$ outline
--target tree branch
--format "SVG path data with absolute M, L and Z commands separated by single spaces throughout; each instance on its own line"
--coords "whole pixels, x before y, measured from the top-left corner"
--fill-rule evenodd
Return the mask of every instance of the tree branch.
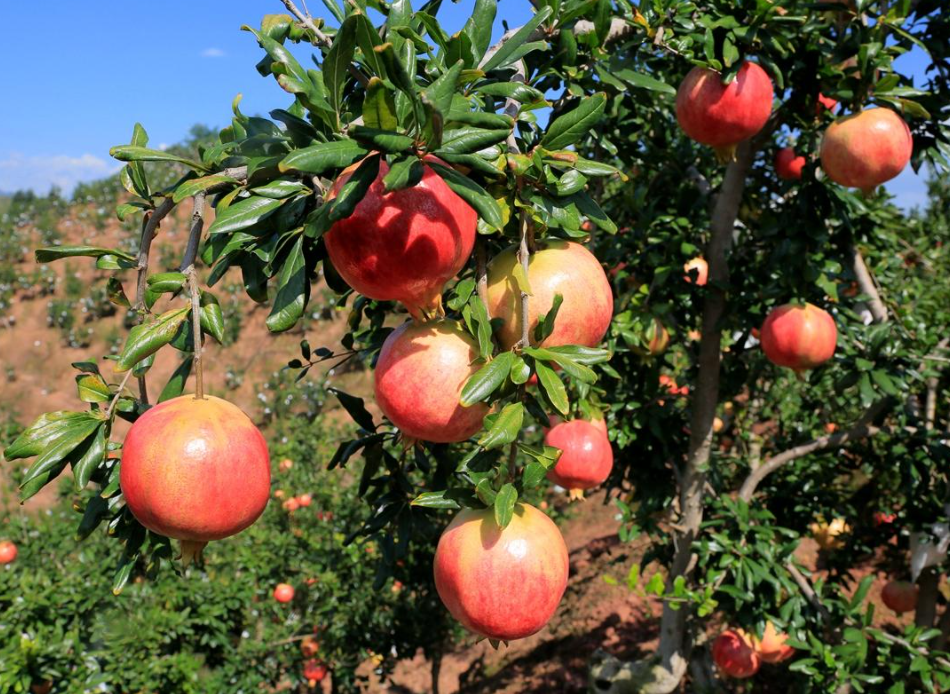
M 859 250 L 852 244 L 849 248 L 852 263 L 852 267 L 860 292 L 869 297 L 868 306 L 875 323 L 881 323 L 888 320 L 887 310 L 880 296 L 877 286 L 872 277 Z
M 194 207 L 192 217 L 192 225 L 182 262 L 180 266 L 180 272 L 186 272 L 186 270 L 194 265 L 196 259 L 204 224 L 203 213 L 205 202 L 205 192 L 200 192 L 194 196 Z
M 851 441 L 869 437 L 876 435 L 880 429 L 871 425 L 872 421 L 885 411 L 889 405 L 889 400 L 885 399 L 873 404 L 865 411 L 855 425 L 846 431 L 830 435 L 822 436 L 784 451 L 772 457 L 751 472 L 742 484 L 739 493 L 739 498 L 748 503 L 754 494 L 757 487 L 768 475 L 790 462 L 809 454 L 826 449 L 839 447 Z
M 204 396 L 202 350 L 203 337 L 200 320 L 200 289 L 195 266 L 191 264 L 186 271 L 192 308 L 192 323 L 194 358 L 194 368 L 196 379 L 196 399 L 201 400 Z
M 299 9 L 292 0 L 280 0 L 287 9 L 296 18 L 308 29 L 313 33 L 317 41 L 322 44 L 328 46 L 332 44 L 332 40 L 315 25 L 310 16 Z
M 156 232 L 162 220 L 176 206 L 171 197 L 164 199 L 160 205 L 147 216 L 142 233 L 137 266 L 137 285 L 135 303 L 135 309 L 141 311 L 144 307 L 144 297 L 147 286 L 147 274 L 149 263 L 150 248 Z

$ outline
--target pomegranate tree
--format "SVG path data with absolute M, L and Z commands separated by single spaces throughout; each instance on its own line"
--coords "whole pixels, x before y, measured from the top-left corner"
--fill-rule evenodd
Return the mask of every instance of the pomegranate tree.
M 762 348 L 767 358 L 776 365 L 791 368 L 797 371 L 812 369 L 830 359 L 834 354 L 837 338 L 837 331 L 834 320 L 829 313 L 809 303 L 803 305 L 787 304 L 773 309 L 767 317 L 760 331 Z
M 354 290 L 372 299 L 400 301 L 416 317 L 441 315 L 441 294 L 444 284 L 461 270 L 471 254 L 475 238 L 477 216 L 475 211 L 446 185 L 445 181 L 427 164 L 423 164 L 421 180 L 414 186 L 387 193 L 383 179 L 390 170 L 384 159 L 380 159 L 377 177 L 351 215 L 335 223 L 324 237 L 328 253 L 335 269 Z M 332 199 L 346 184 L 357 169 L 355 164 L 338 177 L 329 193 Z M 426 161 L 440 163 L 436 158 L 431 157 Z
M 529 504 L 519 502 L 508 525 L 502 529 L 497 523 L 492 509 L 466 509 L 460 512 L 444 531 L 438 543 L 434 561 L 435 584 L 439 595 L 448 610 L 461 624 L 474 633 L 501 641 L 520 639 L 538 632 L 552 617 L 566 588 L 569 564 L 567 549 L 560 531 L 547 515 Z
M 572 492 L 580 492 L 600 485 L 608 478 L 613 466 L 613 452 L 605 431 L 600 427 L 581 418 L 556 424 L 545 433 L 545 444 L 561 450 L 561 454 L 555 466 L 548 471 L 547 476 L 549 480 Z
M 120 483 L 128 507 L 138 521 L 152 531 L 181 541 L 183 559 L 186 563 L 199 554 L 207 542 L 231 536 L 250 526 L 263 512 L 270 494 L 270 465 L 266 442 L 254 423 L 235 405 L 216 397 L 181 396 L 156 405 L 136 420 L 126 437 L 122 453 Z
M 839 119 L 828 128 L 823 137 L 820 156 L 823 170 L 831 180 L 845 186 L 858 188 L 868 195 L 878 186 L 894 178 L 903 171 L 910 159 L 913 149 L 913 140 L 906 122 L 892 110 L 884 108 L 873 108 Z

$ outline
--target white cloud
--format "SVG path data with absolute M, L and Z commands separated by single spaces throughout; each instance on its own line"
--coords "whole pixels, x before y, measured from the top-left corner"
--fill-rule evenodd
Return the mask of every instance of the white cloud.
M 44 195 L 53 185 L 60 188 L 68 195 L 77 183 L 103 178 L 118 171 L 122 164 L 114 161 L 103 159 L 91 154 L 86 154 L 76 157 L 65 155 L 35 156 L 25 156 L 19 153 L 12 153 L 5 158 L 0 159 L 0 191 L 8 192 L 29 189 Z
M 201 57 L 210 58 L 221 58 L 226 56 L 226 52 L 221 49 L 213 47 L 209 47 L 200 52 Z

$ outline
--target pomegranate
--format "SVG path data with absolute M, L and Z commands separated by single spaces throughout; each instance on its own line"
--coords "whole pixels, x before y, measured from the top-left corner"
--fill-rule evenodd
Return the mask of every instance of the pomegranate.
M 480 368 L 474 362 L 478 355 L 477 343 L 456 322 L 443 320 L 421 324 L 414 322 L 406 323 L 388 336 L 381 350 L 374 375 L 376 401 L 383 412 L 407 437 L 441 443 L 465 441 L 482 428 L 482 420 L 489 410 L 483 403 L 464 408 L 459 402 L 462 389 L 468 378 Z
M 778 632 L 771 621 L 768 621 L 764 630 L 762 638 L 754 641 L 756 650 L 763 661 L 769 663 L 777 663 L 788 659 L 794 655 L 795 649 L 790 646 L 786 645 L 787 634 Z
M 313 658 L 319 650 L 319 643 L 315 638 L 308 636 L 301 641 L 300 648 L 302 655 L 306 658 Z
M 600 343 L 609 326 L 613 311 L 613 298 L 610 285 L 602 266 L 593 254 L 582 245 L 572 242 L 553 240 L 545 242 L 529 259 L 528 277 L 532 293 L 529 303 L 528 325 L 530 339 L 534 344 L 534 331 L 539 317 L 551 310 L 555 295 L 560 294 L 563 300 L 556 319 L 553 333 L 543 342 L 546 347 L 574 344 L 593 347 Z M 512 273 L 518 261 L 515 246 L 501 253 L 492 260 L 488 269 L 488 301 L 490 314 L 503 320 L 497 335 L 504 349 L 509 349 L 520 340 L 520 292 Z
M 14 542 L 8 540 L 6 541 L 0 542 L 0 565 L 4 565 L 12 563 L 16 558 L 18 554 L 18 548 Z
M 883 603 L 890 609 L 899 614 L 906 612 L 912 611 L 916 608 L 918 595 L 917 594 L 918 589 L 915 584 L 905 581 L 890 581 L 883 588 L 881 592 L 881 598 Z
M 332 263 L 343 279 L 356 291 L 372 299 L 400 301 L 414 317 L 441 315 L 441 291 L 445 283 L 460 271 L 471 254 L 476 234 L 477 213 L 454 192 L 430 166 L 424 164 L 422 180 L 415 186 L 386 194 L 382 181 L 390 167 L 381 159 L 377 177 L 351 216 L 335 223 L 323 237 Z M 334 197 L 359 165 L 355 165 L 345 170 L 331 188 L 328 198 Z M 428 157 L 429 162 L 443 163 L 434 157 Z
M 282 508 L 290 513 L 292 513 L 299 509 L 299 502 L 296 497 L 283 501 Z
M 760 669 L 761 659 L 754 647 L 752 639 L 741 629 L 723 631 L 715 640 L 712 647 L 712 657 L 718 668 L 725 674 L 734 678 L 750 678 Z
M 541 630 L 556 610 L 566 588 L 569 564 L 567 549 L 560 531 L 549 517 L 531 505 L 521 503 L 516 506 L 512 521 L 503 529 L 496 524 L 492 509 L 465 509 L 460 512 L 441 535 L 434 558 L 435 585 L 442 601 L 453 616 L 472 632 L 494 639 L 507 641 L 526 637 Z
M 773 309 L 767 317 L 760 331 L 762 348 L 767 358 L 776 365 L 791 368 L 797 371 L 807 370 L 818 366 L 832 357 L 836 348 L 837 332 L 834 320 L 829 313 L 807 302 L 804 306 L 788 304 Z
M 873 514 L 874 525 L 879 527 L 880 526 L 892 524 L 896 521 L 897 516 L 893 513 L 888 513 L 884 511 L 878 511 Z
M 324 679 L 328 673 L 328 669 L 326 665 L 314 659 L 310 659 L 304 662 L 302 672 L 303 676 L 308 682 L 309 686 L 313 687 Z
M 705 286 L 708 280 L 708 263 L 703 257 L 696 257 L 684 264 L 684 280 L 689 283 L 694 283 L 698 286 Z M 693 274 L 694 269 L 696 274 Z
M 873 108 L 839 119 L 828 128 L 823 138 L 821 148 L 821 165 L 830 180 L 845 186 L 857 188 L 870 195 L 877 186 L 896 177 L 906 166 L 910 159 L 913 148 L 913 141 L 909 128 L 903 119 L 893 111 L 883 108 Z
M 740 68 L 734 80 L 728 85 L 724 85 L 720 74 L 710 69 L 696 66 L 692 69 L 678 88 L 676 102 L 676 113 L 679 124 L 690 138 L 700 143 L 714 147 L 722 160 L 732 159 L 737 145 L 760 131 L 766 123 L 771 113 L 773 97 L 773 84 L 767 73 L 755 63 L 745 62 Z
M 136 420 L 126 436 L 121 459 L 120 484 L 128 507 L 141 524 L 156 533 L 180 540 L 185 564 L 200 553 L 207 542 L 234 535 L 254 523 L 264 510 L 270 494 L 270 465 L 266 442 L 254 423 L 235 405 L 213 396 L 200 399 L 189 395 L 168 400 L 153 407 Z
M 545 445 L 561 449 L 561 454 L 555 466 L 548 471 L 546 478 L 570 491 L 590 489 L 604 483 L 613 468 L 613 452 L 609 440 L 601 428 L 586 420 L 576 419 L 570 421 L 559 423 L 547 431 L 544 439 Z
M 289 471 L 293 466 L 293 460 L 285 458 L 280 461 L 279 466 L 279 471 L 284 472 Z
M 312 495 L 308 493 L 296 497 L 298 505 L 300 508 L 309 507 L 312 502 Z
M 647 344 L 646 355 L 653 357 L 658 356 L 664 352 L 669 344 L 670 337 L 667 330 L 661 321 L 657 318 L 653 318 L 653 335 Z
M 273 592 L 273 596 L 276 601 L 280 603 L 287 603 L 293 600 L 295 593 L 295 589 L 291 585 L 284 583 L 279 583 L 275 588 Z
M 819 92 L 816 102 L 816 115 L 821 115 L 824 110 L 827 110 L 833 112 L 838 108 L 839 102 L 833 98 L 824 95 Z
M 806 163 L 805 156 L 796 155 L 795 151 L 790 147 L 786 147 L 779 150 L 776 155 L 774 164 L 777 175 L 784 180 L 801 180 L 803 169 Z

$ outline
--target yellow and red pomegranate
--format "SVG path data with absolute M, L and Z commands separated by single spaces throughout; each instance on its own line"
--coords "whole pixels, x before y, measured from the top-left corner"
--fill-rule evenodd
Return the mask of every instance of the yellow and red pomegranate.
M 890 609 L 899 614 L 915 610 L 918 598 L 918 589 L 916 585 L 907 581 L 899 581 L 895 580 L 887 583 L 883 588 L 881 592 L 881 598 L 883 603 Z
M 407 437 L 441 443 L 464 441 L 480 430 L 488 408 L 483 403 L 464 408 L 459 402 L 463 385 L 479 368 L 474 362 L 480 352 L 475 340 L 454 321 L 441 320 L 424 323 L 409 322 L 398 328 L 388 336 L 381 350 L 374 373 L 374 389 L 376 402 L 384 413 Z
M 692 69 L 678 88 L 676 102 L 676 113 L 678 121 L 684 132 L 692 139 L 702 144 L 714 147 L 722 159 L 732 158 L 737 144 L 751 137 L 760 131 L 766 123 L 771 113 L 774 93 L 772 82 L 767 73 L 757 64 L 746 61 L 740 68 L 734 80 L 728 85 L 723 84 L 721 74 L 710 69 L 696 66 Z
M 802 305 L 787 304 L 773 309 L 767 317 L 760 331 L 761 344 L 767 358 L 776 365 L 791 368 L 797 371 L 807 370 L 818 366 L 832 357 L 836 348 L 837 332 L 834 320 L 829 313 L 809 303 Z
M 900 174 L 909 162 L 913 149 L 913 139 L 906 123 L 896 112 L 883 108 L 873 108 L 837 120 L 827 129 L 822 140 L 821 153 L 822 168 L 830 180 L 845 186 L 857 188 L 868 194 L 880 185 Z
M 548 347 L 573 344 L 593 347 L 601 342 L 609 326 L 613 312 L 613 298 L 610 284 L 600 263 L 592 253 L 583 246 L 573 242 L 553 240 L 546 242 L 530 257 L 528 275 L 531 292 L 528 321 L 530 339 L 534 342 L 534 332 L 539 317 L 551 310 L 555 295 L 560 294 L 563 300 L 556 319 L 553 333 L 544 341 L 543 346 Z M 511 247 L 494 258 L 488 269 L 488 302 L 491 315 L 503 319 L 497 335 L 503 347 L 509 350 L 520 338 L 520 290 L 512 273 L 518 260 L 515 247 Z
M 702 257 L 696 257 L 684 264 L 684 280 L 689 283 L 693 283 L 699 286 L 703 286 L 707 283 L 709 271 L 708 262 Z
M 723 631 L 713 642 L 712 651 L 712 656 L 715 663 L 720 670 L 729 677 L 738 678 L 750 678 L 760 669 L 761 659 L 755 649 L 753 641 L 743 629 L 730 630 Z
M 570 491 L 591 489 L 603 483 L 609 476 L 613 466 L 613 452 L 605 429 L 583 419 L 576 419 L 570 421 L 558 423 L 546 432 L 544 441 L 546 445 L 561 449 L 561 454 L 555 466 L 548 471 L 546 478 Z
M 310 687 L 314 687 L 325 678 L 328 673 L 328 669 L 325 664 L 315 659 L 310 659 L 304 662 L 302 670 L 303 677 L 308 683 Z
M 658 356 L 664 352 L 669 344 L 670 336 L 663 323 L 657 318 L 653 318 L 652 335 L 648 343 L 646 353 L 650 356 Z
M 442 601 L 455 619 L 472 632 L 489 638 L 506 641 L 527 637 L 541 630 L 554 614 L 566 588 L 569 564 L 567 548 L 558 527 L 543 512 L 528 504 L 518 503 L 509 526 L 503 529 L 496 523 L 492 509 L 467 509 L 460 511 L 443 533 L 437 547 L 434 560 L 435 585 Z
M 269 498 L 270 478 L 269 455 L 264 437 L 250 419 L 237 406 L 211 395 L 201 399 L 187 395 L 158 404 L 139 417 L 129 431 L 122 450 L 120 484 L 129 509 L 142 525 L 156 533 L 181 541 L 183 559 L 186 563 L 203 549 L 207 542 L 234 535 L 254 523 L 263 511 Z
M 323 238 L 333 266 L 354 290 L 372 299 L 400 301 L 414 317 L 433 316 L 441 313 L 441 294 L 444 284 L 461 270 L 472 253 L 476 233 L 477 213 L 449 188 L 441 177 L 428 165 L 424 165 L 422 178 L 416 186 L 386 193 L 382 181 L 390 167 L 381 159 L 377 178 L 349 217 L 336 222 Z M 333 185 L 329 197 L 335 196 L 356 170 L 354 165 L 343 172 Z M 443 163 L 433 157 L 428 161 Z
M 18 549 L 16 545 L 13 541 L 8 540 L 0 542 L 0 565 L 10 564 L 15 560 L 18 554 Z
M 793 657 L 796 649 L 786 644 L 788 636 L 784 633 L 778 632 L 771 621 L 768 621 L 765 628 L 761 639 L 754 639 L 754 645 L 758 654 L 763 661 L 769 663 L 778 663 Z
M 791 147 L 786 147 L 781 149 L 776 153 L 774 165 L 777 175 L 784 180 L 800 180 L 802 177 L 802 172 L 807 160 L 803 156 L 797 155 Z

